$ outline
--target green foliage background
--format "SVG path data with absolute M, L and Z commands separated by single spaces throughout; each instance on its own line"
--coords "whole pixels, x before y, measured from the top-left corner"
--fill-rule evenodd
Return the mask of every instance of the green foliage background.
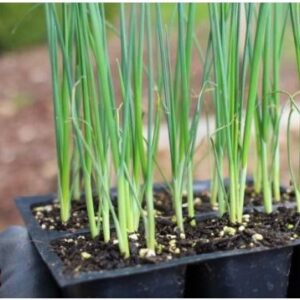
M 17 49 L 28 46 L 43 42 L 46 40 L 46 35 L 43 6 L 34 4 L 18 4 L 0 3 L 0 53 L 10 50 Z
M 32 4 L 28 3 L 24 4 L 12 3 L 0 3 L 0 54 L 6 51 L 16 50 L 30 46 L 43 43 L 47 40 L 45 26 L 44 9 L 43 4 Z M 117 10 L 117 4 L 106 4 L 106 10 L 108 19 L 112 19 Z
M 46 42 L 46 33 L 43 4 L 32 4 L 28 3 L 24 4 L 16 3 L 0 3 L 0 54 L 6 51 L 16 50 Z M 169 19 L 173 14 L 176 9 L 176 4 L 162 4 L 162 15 L 165 20 Z M 114 4 L 105 4 L 107 18 L 108 18 L 111 22 L 118 11 L 118 4 Z M 198 20 L 206 19 L 208 15 L 207 6 L 206 4 L 199 4 L 197 8 L 197 16 Z

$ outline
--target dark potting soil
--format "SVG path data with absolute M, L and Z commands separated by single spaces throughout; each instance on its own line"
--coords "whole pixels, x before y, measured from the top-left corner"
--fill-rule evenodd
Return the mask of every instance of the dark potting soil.
M 62 224 L 60 217 L 60 206 L 57 200 L 52 203 L 45 205 L 34 206 L 32 209 L 33 215 L 38 222 L 42 229 L 73 232 L 80 229 L 84 229 L 88 228 L 88 219 L 86 209 L 85 198 L 72 202 L 71 215 L 69 222 L 66 224 Z M 155 208 L 158 216 L 172 216 L 174 215 L 170 193 L 166 190 L 155 193 Z M 210 212 L 217 209 L 217 207 L 212 207 L 210 200 L 210 194 L 208 190 L 194 195 L 194 205 L 196 213 Z M 245 205 L 257 206 L 262 205 L 262 195 L 255 192 L 253 186 L 249 185 L 246 189 L 245 194 Z M 289 190 L 281 192 L 281 196 L 280 205 L 289 202 L 294 201 L 295 197 L 293 192 Z M 187 198 L 183 196 L 183 212 L 187 214 Z M 96 197 L 94 203 L 95 211 L 97 211 L 98 201 Z
M 197 222 L 197 226 L 193 227 L 187 223 L 185 225 L 185 239 L 178 231 L 174 223 L 169 218 L 157 217 L 156 237 L 157 243 L 156 256 L 150 256 L 148 251 L 145 248 L 145 241 L 142 233 L 132 233 L 129 237 L 131 255 L 129 259 L 124 259 L 120 253 L 118 247 L 118 242 L 114 234 L 110 243 L 105 243 L 100 239 L 93 240 L 87 235 L 78 235 L 74 237 L 63 238 L 52 242 L 53 251 L 60 257 L 64 265 L 64 272 L 76 275 L 77 273 L 95 271 L 108 270 L 145 264 L 153 264 L 181 257 L 205 253 L 228 250 L 239 249 L 248 249 L 259 247 L 274 248 L 285 245 L 294 240 L 299 238 L 300 234 L 300 214 L 296 213 L 294 209 L 282 207 L 276 209 L 273 213 L 268 215 L 255 210 L 251 213 L 243 216 L 243 220 L 241 224 L 231 224 L 226 216 L 219 218 L 212 218 Z
M 262 193 L 258 193 L 254 190 L 254 186 L 251 184 L 246 187 L 245 194 L 245 205 L 260 206 L 264 205 L 263 204 L 263 197 Z M 285 189 L 280 190 L 280 200 L 281 201 L 277 202 L 273 199 L 273 204 L 277 204 L 284 205 L 288 203 L 295 202 L 295 194 L 293 190 L 289 188 Z
M 88 228 L 88 219 L 86 209 L 85 199 L 81 198 L 80 200 L 76 200 L 72 202 L 71 215 L 69 222 L 66 224 L 62 224 L 60 216 L 60 206 L 57 200 L 51 203 L 44 205 L 32 206 L 32 213 L 42 229 L 51 230 L 75 232 L 76 230 Z M 174 215 L 170 194 L 166 191 L 155 193 L 155 200 L 154 204 L 158 216 L 170 216 Z M 209 200 L 209 192 L 202 192 L 194 195 L 194 207 L 197 212 L 207 212 L 212 210 Z M 186 197 L 183 197 L 183 208 L 184 214 L 187 210 Z M 98 201 L 95 197 L 94 206 L 97 212 Z
M 60 210 L 60 206 L 57 199 L 51 203 L 44 205 L 32 206 L 32 212 L 35 218 L 43 230 L 50 230 L 65 231 L 74 232 L 80 229 L 84 229 L 88 227 L 88 218 L 86 210 L 86 205 L 83 199 L 77 200 L 72 202 L 71 216 L 67 224 L 61 223 Z

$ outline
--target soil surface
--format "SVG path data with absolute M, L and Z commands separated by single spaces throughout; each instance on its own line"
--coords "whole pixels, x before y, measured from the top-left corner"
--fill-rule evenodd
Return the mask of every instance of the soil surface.
M 143 233 L 134 233 L 129 235 L 131 257 L 125 260 L 120 253 L 118 247 L 118 242 L 114 234 L 111 242 L 105 243 L 98 239 L 93 240 L 87 235 L 78 235 L 73 237 L 63 238 L 52 242 L 53 251 L 60 257 L 63 262 L 65 272 L 74 274 L 84 272 L 107 270 L 145 264 L 152 264 L 181 257 L 205 253 L 237 249 L 249 249 L 257 247 L 261 247 L 274 248 L 285 245 L 294 240 L 299 238 L 300 230 L 300 215 L 292 209 L 282 207 L 277 209 L 270 215 L 255 210 L 251 213 L 243 215 L 242 224 L 231 224 L 226 216 L 219 218 L 212 218 L 200 221 L 193 227 L 187 223 L 185 225 L 185 239 L 177 229 L 174 223 L 169 218 L 157 217 L 156 237 L 157 243 L 156 256 L 153 256 L 146 248 L 145 241 L 143 237 Z
M 72 202 L 72 206 L 71 217 L 68 224 L 63 224 L 60 219 L 60 206 L 56 199 L 53 203 L 42 206 L 36 206 L 32 207 L 32 211 L 35 218 L 41 227 L 46 230 L 52 230 L 74 232 L 80 229 L 88 229 L 88 219 L 86 210 L 86 206 L 84 198 L 81 198 L 80 200 Z M 173 216 L 174 212 L 172 208 L 172 203 L 170 194 L 166 191 L 163 191 L 155 194 L 155 207 L 157 216 Z M 217 206 L 213 207 L 210 202 L 210 192 L 202 192 L 194 195 L 194 204 L 195 212 L 197 213 L 217 211 Z M 262 205 L 262 195 L 254 192 L 253 186 L 249 185 L 246 190 L 245 199 L 245 206 L 258 206 Z M 281 204 L 294 201 L 294 193 L 288 190 L 286 192 L 282 192 L 281 197 Z M 187 200 L 185 196 L 183 199 L 183 213 L 187 215 Z M 98 200 L 95 198 L 94 207 L 97 212 Z M 112 200 L 116 202 L 116 199 Z
M 56 199 L 53 203 L 41 206 L 32 206 L 32 212 L 35 218 L 41 227 L 46 230 L 52 230 L 74 232 L 80 229 L 87 229 L 89 225 L 86 208 L 85 199 L 81 198 L 80 200 L 72 202 L 72 206 L 71 217 L 68 224 L 62 224 L 60 217 L 60 206 Z M 166 191 L 155 193 L 155 208 L 158 216 L 170 216 L 174 215 L 172 207 L 170 194 Z M 213 211 L 209 201 L 209 193 L 205 192 L 194 195 L 194 206 L 196 212 L 204 212 Z M 183 211 L 186 215 L 187 209 L 186 198 L 183 198 Z M 96 198 L 94 202 L 95 211 L 97 211 L 98 205 L 98 201 Z M 116 198 L 112 200 L 116 203 Z

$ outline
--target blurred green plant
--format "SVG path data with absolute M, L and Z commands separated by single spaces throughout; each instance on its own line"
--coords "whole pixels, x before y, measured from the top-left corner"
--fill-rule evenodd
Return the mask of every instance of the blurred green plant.
M 44 10 L 41 5 L 31 4 L 11 4 L 7 3 L 5 4 L 0 4 L 0 53 L 7 51 L 14 50 L 33 45 L 46 41 L 46 32 L 45 25 Z
M 165 20 L 169 20 L 173 15 L 173 19 L 175 15 L 176 17 L 177 7 L 176 3 L 163 3 L 159 6 L 161 7 L 161 11 L 162 19 Z M 208 7 L 207 3 L 197 3 L 199 4 L 195 4 L 195 15 L 197 16 L 196 21 L 195 19 L 196 24 L 201 21 L 204 20 L 208 21 Z M 177 20 L 175 19 L 174 19 L 175 21 Z
M 44 8 L 42 4 L 34 4 L 28 3 L 24 4 L 16 3 L 0 3 L 0 54 L 6 51 L 10 51 L 28 47 L 46 42 L 46 28 L 44 12 Z M 105 4 L 105 8 L 107 17 L 111 22 L 118 8 L 118 4 Z

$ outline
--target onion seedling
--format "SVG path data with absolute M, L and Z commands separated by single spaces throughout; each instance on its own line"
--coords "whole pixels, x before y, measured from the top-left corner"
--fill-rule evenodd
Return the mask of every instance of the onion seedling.
M 128 234 L 139 230 L 141 217 L 144 222 L 148 255 L 155 254 L 156 241 L 155 234 L 155 217 L 153 187 L 153 172 L 160 128 L 160 100 L 154 98 L 155 93 L 154 68 L 152 48 L 151 10 L 149 4 L 140 4 L 140 18 L 138 18 L 137 5 L 131 5 L 128 31 L 126 24 L 124 3 L 120 5 L 120 38 L 121 54 L 120 65 L 117 61 L 119 76 L 113 81 L 107 44 L 105 13 L 103 4 L 66 4 L 63 11 L 64 23 L 60 23 L 55 4 L 46 4 L 50 56 L 52 65 L 54 102 L 56 118 L 58 158 L 60 171 L 59 182 L 66 183 L 61 190 L 69 192 L 71 188 L 69 176 L 64 182 L 65 174 L 73 176 L 74 195 L 80 195 L 80 183 L 79 169 L 82 175 L 88 218 L 91 235 L 94 239 L 102 233 L 105 243 L 111 239 L 111 217 L 112 217 L 120 251 L 126 257 L 130 256 Z M 144 77 L 148 85 L 148 112 L 147 135 L 143 136 L 144 114 L 142 110 Z M 113 205 L 110 193 L 111 175 L 112 168 L 117 176 L 117 206 Z M 70 203 L 61 196 L 62 219 L 67 221 L 70 211 Z M 115 96 L 116 81 L 119 85 L 121 92 L 120 106 Z M 59 72 L 58 48 L 60 49 L 63 68 L 61 75 Z M 145 63 L 143 54 L 145 42 L 148 49 Z M 73 170 L 70 172 L 72 151 L 73 149 Z M 70 140 L 73 132 L 75 141 Z M 99 201 L 94 202 L 96 194 Z M 62 77 L 62 86 L 58 85 Z
M 209 71 L 209 62 L 207 62 L 204 68 L 203 82 L 201 91 L 197 100 L 196 108 L 192 118 L 191 123 L 189 122 L 191 98 L 190 91 L 190 80 L 192 49 L 193 42 L 195 39 L 194 33 L 195 11 L 195 4 L 189 4 L 187 18 L 185 18 L 184 4 L 177 4 L 178 28 L 177 54 L 174 77 L 172 73 L 171 60 L 169 42 L 167 37 L 168 33 L 163 30 L 160 5 L 156 3 L 157 29 L 162 86 L 161 92 L 163 93 L 162 99 L 164 111 L 167 123 L 170 154 L 172 178 L 170 188 L 177 225 L 182 234 L 184 234 L 184 226 L 182 210 L 182 199 L 186 191 L 188 210 L 188 216 L 191 220 L 191 225 L 195 225 L 195 221 L 193 186 L 193 158 L 195 150 L 195 144 L 201 111 L 201 105 Z
M 256 106 L 260 60 L 263 50 L 266 27 L 270 9 L 269 4 L 260 4 L 255 36 L 250 64 L 249 77 L 249 92 L 246 105 L 245 117 L 243 116 L 242 111 L 244 99 L 240 97 L 246 95 L 242 91 L 245 87 L 245 80 L 239 81 L 240 70 L 239 61 L 239 54 L 240 16 L 241 4 L 209 4 L 210 19 L 214 62 L 214 73 L 217 86 L 215 103 L 217 114 L 217 126 L 212 143 L 214 149 L 216 161 L 216 171 L 220 193 L 219 204 L 221 209 L 220 213 L 224 213 L 224 208 L 223 203 L 227 203 L 229 213 L 231 222 L 241 222 L 242 218 L 244 201 L 244 195 L 246 182 L 247 166 L 252 123 Z M 223 163 L 225 152 L 228 159 L 229 169 L 229 197 L 227 195 L 223 180 Z M 246 40 L 242 51 L 247 53 L 249 45 L 246 33 Z
M 277 3 L 273 5 L 273 85 L 272 85 L 274 96 L 272 97 L 273 103 L 273 110 L 271 110 L 271 118 L 272 126 L 275 138 L 273 143 L 274 147 L 274 156 L 274 166 L 272 170 L 272 176 L 273 194 L 275 202 L 278 202 L 280 199 L 280 164 L 279 137 L 280 106 L 280 98 L 278 92 L 280 88 L 279 80 L 280 82 L 280 66 L 281 56 L 283 45 L 283 40 L 285 32 L 288 16 L 288 6 L 285 4 L 281 4 Z
M 60 76 L 59 69 L 59 55 L 57 45 L 65 41 L 64 49 L 61 53 L 63 57 L 72 56 L 72 37 L 74 29 L 72 21 L 73 15 L 72 11 L 67 5 L 63 5 L 63 19 L 62 30 L 60 30 L 57 18 L 57 13 L 54 6 L 50 4 L 46 4 L 46 16 L 48 35 L 49 51 L 52 75 L 53 102 L 54 110 L 55 135 L 56 139 L 56 146 L 58 173 L 58 194 L 61 210 L 61 219 L 63 223 L 67 223 L 70 217 L 71 201 L 70 189 L 71 157 L 71 153 L 72 149 L 71 144 L 70 107 L 70 102 L 72 83 L 71 74 L 67 64 L 63 64 L 62 76 Z
M 295 193 L 297 205 L 297 211 L 300 212 L 300 187 L 299 168 L 296 175 L 293 169 L 291 154 L 291 128 L 292 116 L 295 111 L 300 115 L 300 111 L 294 100 L 294 99 L 298 93 L 290 97 L 290 110 L 288 118 L 287 135 L 288 160 L 289 167 L 291 180 Z M 290 3 L 289 6 L 291 20 L 293 33 L 294 42 L 295 50 L 297 65 L 297 69 L 299 80 L 300 78 L 300 20 L 300 5 L 297 3 Z M 300 164 L 298 161 L 298 168 Z
M 265 210 L 270 213 L 272 209 L 272 194 L 276 202 L 280 201 L 280 197 L 279 146 L 280 105 L 279 92 L 279 77 L 280 59 L 282 50 L 283 40 L 288 12 L 285 5 L 277 4 L 272 4 L 272 13 L 267 24 L 264 50 L 263 57 L 262 102 L 257 108 L 255 114 L 257 154 L 256 166 L 259 176 L 254 176 L 255 182 L 256 192 L 260 192 L 262 187 Z M 270 79 L 273 74 L 273 83 Z

